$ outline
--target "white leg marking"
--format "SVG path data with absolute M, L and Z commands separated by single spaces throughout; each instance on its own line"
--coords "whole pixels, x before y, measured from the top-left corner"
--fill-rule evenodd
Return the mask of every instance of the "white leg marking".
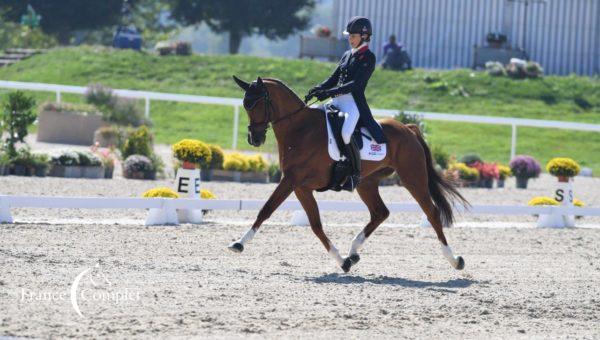
M 366 237 L 364 231 L 359 232 L 352 241 L 351 246 L 349 253 L 349 255 L 357 254 L 358 252 L 362 247 L 366 239 Z
M 250 228 L 238 242 L 244 245 L 248 242 L 252 240 L 255 234 L 256 233 L 254 229 Z
M 458 265 L 458 261 L 456 257 L 454 256 L 452 251 L 450 247 L 446 245 L 440 244 L 442 252 L 444 256 L 455 269 Z
M 339 253 L 338 249 L 330 242 L 329 245 L 330 249 L 329 249 L 328 253 L 337 263 L 341 268 L 342 264 L 343 266 L 344 260 Z

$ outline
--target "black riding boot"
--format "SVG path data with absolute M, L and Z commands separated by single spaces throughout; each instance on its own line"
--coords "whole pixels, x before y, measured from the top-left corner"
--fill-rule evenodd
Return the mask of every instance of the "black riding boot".
M 342 186 L 342 190 L 353 191 L 358 185 L 360 180 L 361 166 L 360 156 L 360 152 L 356 143 L 354 137 L 352 137 L 350 143 L 345 144 L 345 155 L 348 159 L 352 168 L 351 175 L 348 176 L 345 182 Z

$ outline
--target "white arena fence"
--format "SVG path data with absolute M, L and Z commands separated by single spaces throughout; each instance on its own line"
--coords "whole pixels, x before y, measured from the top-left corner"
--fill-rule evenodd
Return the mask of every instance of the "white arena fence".
M 425 112 L 409 111 L 403 112 L 419 116 L 426 120 L 431 120 L 485 124 L 504 125 L 512 126 L 511 147 L 510 159 L 514 158 L 516 151 L 518 126 L 529 127 L 564 129 L 582 131 L 600 132 L 600 125 L 574 122 L 529 119 L 485 116 Z M 121 89 L 112 90 L 116 95 L 128 98 L 140 99 L 145 101 L 145 116 L 150 118 L 150 101 L 154 100 L 219 105 L 232 106 L 234 110 L 232 148 L 237 149 L 240 107 L 242 106 L 242 100 L 238 98 L 232 98 L 201 96 Z M 62 93 L 84 94 L 87 87 L 39 83 L 8 81 L 0 80 L 0 88 L 35 91 L 56 92 L 56 101 L 60 102 Z M 381 117 L 389 117 L 398 114 L 400 110 L 372 109 L 373 115 Z
M 26 196 L 0 195 L 0 223 L 13 223 L 11 208 L 52 208 L 75 209 L 146 209 L 150 211 L 145 225 L 178 224 L 177 215 L 177 210 L 222 210 L 239 211 L 246 210 L 257 211 L 265 204 L 266 200 L 215 200 L 193 199 L 143 198 L 72 197 Z M 499 205 L 475 205 L 467 210 L 461 206 L 455 208 L 456 212 L 465 213 L 495 215 L 518 215 L 581 216 L 600 216 L 600 208 L 590 208 L 555 206 L 521 206 Z M 362 201 L 318 201 L 319 211 L 343 211 L 352 212 L 369 211 Z M 416 213 L 422 213 L 421 208 L 415 203 L 390 202 L 386 204 L 391 213 L 407 212 Z M 301 204 L 295 200 L 286 200 L 276 211 L 298 211 L 302 209 Z

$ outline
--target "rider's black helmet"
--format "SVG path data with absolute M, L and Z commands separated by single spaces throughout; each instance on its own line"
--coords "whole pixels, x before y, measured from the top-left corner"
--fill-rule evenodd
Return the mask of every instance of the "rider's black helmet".
M 365 17 L 357 16 L 352 18 L 351 18 L 347 24 L 346 29 L 343 33 L 345 35 L 354 34 L 369 35 L 369 38 L 372 34 L 372 26 L 370 20 Z

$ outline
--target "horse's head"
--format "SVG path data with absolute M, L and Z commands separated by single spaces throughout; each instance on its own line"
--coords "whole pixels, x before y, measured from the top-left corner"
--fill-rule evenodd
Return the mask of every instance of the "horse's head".
M 234 76 L 233 78 L 237 85 L 245 91 L 243 102 L 244 108 L 246 109 L 250 123 L 248 126 L 248 143 L 256 147 L 260 146 L 265 142 L 267 129 L 271 120 L 271 116 L 273 108 L 266 85 L 265 85 L 260 77 L 255 81 L 250 84 Z

